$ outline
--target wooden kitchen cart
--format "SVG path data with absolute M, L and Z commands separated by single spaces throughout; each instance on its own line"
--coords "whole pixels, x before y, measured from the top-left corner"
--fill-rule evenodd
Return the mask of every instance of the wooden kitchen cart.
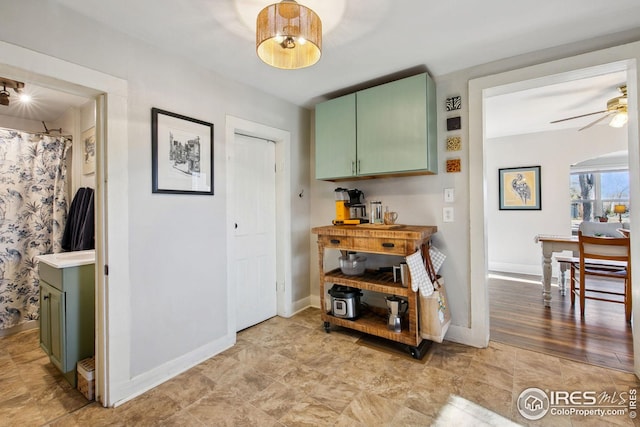
M 366 270 L 363 276 L 351 276 L 343 274 L 339 268 L 325 272 L 324 263 L 324 249 L 338 249 L 344 253 L 348 251 L 403 256 L 407 256 L 414 253 L 419 249 L 423 251 L 423 259 L 427 254 L 430 238 L 437 230 L 437 226 L 400 225 L 393 227 L 364 224 L 362 225 L 326 226 L 312 228 L 312 233 L 318 234 L 319 268 L 321 318 L 324 322 L 325 331 L 329 332 L 331 324 L 337 325 L 405 344 L 414 358 L 420 359 L 425 345 L 419 333 L 418 302 L 418 293 L 411 290 L 410 277 L 406 287 L 394 282 L 392 273 L 375 270 Z M 386 310 L 376 312 L 374 306 L 364 311 L 355 319 L 348 319 L 333 316 L 331 309 L 326 307 L 325 297 L 327 293 L 324 286 L 337 284 L 380 293 L 399 296 L 408 299 L 407 323 L 403 324 L 403 331 L 395 332 L 387 328 Z

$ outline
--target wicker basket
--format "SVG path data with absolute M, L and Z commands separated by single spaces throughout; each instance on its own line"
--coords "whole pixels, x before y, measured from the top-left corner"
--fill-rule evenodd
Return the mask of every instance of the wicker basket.
M 80 392 L 90 401 L 95 399 L 95 361 L 94 357 L 80 360 L 77 364 L 77 372 L 78 376 L 77 387 Z

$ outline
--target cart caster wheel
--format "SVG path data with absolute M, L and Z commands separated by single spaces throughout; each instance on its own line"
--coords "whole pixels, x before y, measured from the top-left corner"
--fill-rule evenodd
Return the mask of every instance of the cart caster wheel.
M 415 347 L 411 347 L 410 349 L 410 353 L 413 358 L 416 359 L 420 360 L 421 359 L 421 355 L 419 349 Z
M 324 329 L 326 333 L 330 333 L 330 323 L 328 322 L 324 322 Z

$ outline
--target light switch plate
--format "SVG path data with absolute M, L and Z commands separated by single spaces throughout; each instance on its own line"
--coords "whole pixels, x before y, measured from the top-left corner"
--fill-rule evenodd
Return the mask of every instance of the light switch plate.
M 444 202 L 449 203 L 453 203 L 455 200 L 454 192 L 454 188 L 445 188 L 444 191 Z
M 452 207 L 444 207 L 443 210 L 443 222 L 447 223 L 448 222 L 454 222 L 454 208 Z

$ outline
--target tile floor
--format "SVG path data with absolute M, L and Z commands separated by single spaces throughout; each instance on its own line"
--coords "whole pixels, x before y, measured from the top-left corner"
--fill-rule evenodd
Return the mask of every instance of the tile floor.
M 448 425 L 491 426 L 522 424 L 560 426 L 634 425 L 629 415 L 598 417 L 547 415 L 538 421 L 530 422 L 520 415 L 516 406 L 519 394 L 526 388 L 535 387 L 546 390 L 593 391 L 626 398 L 630 389 L 640 388 L 640 382 L 631 374 L 565 360 L 492 342 L 487 349 L 477 349 L 453 343 L 432 344 L 423 361 L 417 361 L 405 355 L 373 349 L 357 343 L 360 334 L 337 328 L 327 335 L 322 328 L 318 309 L 309 309 L 289 319 L 274 318 L 239 333 L 237 345 L 135 399 L 116 408 L 106 409 L 85 400 L 83 396 L 66 384 L 37 346 L 37 331 L 30 331 L 0 339 L 0 425 L 13 426 L 275 426 L 409 426 Z

